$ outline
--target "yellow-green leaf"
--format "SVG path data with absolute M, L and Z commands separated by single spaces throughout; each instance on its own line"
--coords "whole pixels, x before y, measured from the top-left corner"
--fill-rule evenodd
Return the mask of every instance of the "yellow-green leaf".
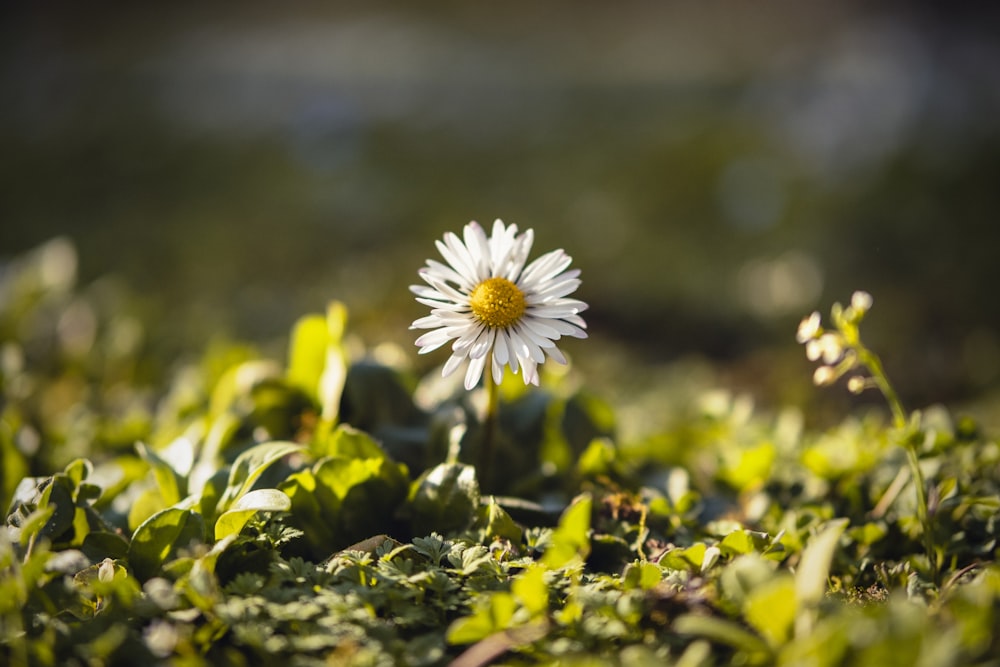
M 771 579 L 750 592 L 744 604 L 744 617 L 773 647 L 778 647 L 788 640 L 797 609 L 795 583 L 792 577 L 782 575 Z
M 576 498 L 564 512 L 553 535 L 551 544 L 545 551 L 542 561 L 548 568 L 557 569 L 563 567 L 577 559 L 585 559 L 591 549 L 588 535 L 591 520 L 592 498 L 589 494 L 582 494 Z

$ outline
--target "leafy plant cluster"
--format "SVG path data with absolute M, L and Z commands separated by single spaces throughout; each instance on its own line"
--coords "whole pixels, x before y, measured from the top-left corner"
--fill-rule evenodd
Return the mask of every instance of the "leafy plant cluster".
M 479 466 L 485 399 L 433 374 L 419 378 L 378 348 L 367 350 L 346 335 L 346 312 L 338 303 L 295 324 L 284 364 L 239 346 L 212 347 L 199 364 L 177 370 L 163 389 L 143 387 L 139 347 L 124 332 L 118 303 L 45 274 L 43 254 L 7 266 L 0 292 L 2 395 L 0 433 L 6 525 L 0 536 L 0 663 L 14 665 L 174 664 L 246 665 L 281 659 L 292 665 L 591 664 L 656 665 L 992 665 L 1000 654 L 1000 570 L 995 563 L 1000 503 L 1000 447 L 973 424 L 934 407 L 891 426 L 878 414 L 851 416 L 829 431 L 809 432 L 793 409 L 770 415 L 755 410 L 750 400 L 717 390 L 693 397 L 668 426 L 634 441 L 617 441 L 614 410 L 568 375 L 545 377 L 544 390 L 525 389 L 517 378 L 504 384 L 492 466 Z M 908 458 L 914 455 L 923 479 L 927 517 L 922 517 Z

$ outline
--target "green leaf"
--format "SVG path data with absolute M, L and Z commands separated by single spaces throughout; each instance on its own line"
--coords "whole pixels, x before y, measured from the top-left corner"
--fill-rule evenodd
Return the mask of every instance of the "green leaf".
M 774 577 L 775 567 L 773 563 L 757 553 L 750 553 L 745 555 L 735 557 L 721 573 L 720 580 L 723 598 L 740 608 L 744 607 L 754 590 L 770 581 Z
M 218 510 L 220 514 L 229 509 L 235 501 L 249 491 L 260 476 L 273 464 L 291 453 L 307 451 L 304 447 L 295 443 L 285 442 L 271 442 L 254 446 L 240 455 L 233 464 L 229 476 L 226 489 L 219 503 Z
M 802 605 L 812 605 L 818 603 L 826 592 L 831 563 L 841 535 L 848 524 L 848 519 L 839 519 L 828 522 L 823 530 L 810 540 L 803 551 L 800 562 L 795 574 L 795 589 L 797 598 Z
M 511 593 L 529 613 L 533 617 L 544 614 L 548 611 L 549 599 L 549 588 L 545 581 L 545 568 L 535 564 L 525 570 L 515 578 L 511 585 Z
M 90 525 L 86 509 L 82 507 L 76 507 L 74 512 L 73 525 L 73 536 L 70 544 L 73 546 L 80 546 L 90 531 Z
M 330 490 L 318 484 L 313 470 L 304 470 L 290 476 L 279 487 L 291 500 L 291 513 L 294 518 L 295 525 L 304 531 L 304 538 L 312 552 L 313 557 L 319 559 L 324 558 L 334 551 L 337 543 L 335 528 L 331 523 L 331 518 L 336 516 L 341 502 Z
M 349 459 L 383 459 L 387 458 L 386 454 L 374 439 L 367 433 L 344 424 L 340 424 L 330 435 L 320 453 L 323 456 L 343 457 Z
M 699 542 L 685 548 L 677 548 L 669 550 L 660 560 L 660 564 L 671 569 L 684 570 L 696 570 L 701 569 L 705 561 L 706 554 L 708 549 L 705 543 Z
M 504 508 L 499 505 L 495 498 L 491 496 L 488 503 L 480 509 L 481 520 L 485 527 L 483 531 L 485 541 L 499 538 L 508 540 L 515 545 L 520 545 L 523 535 L 522 530 Z
M 736 530 L 726 535 L 720 543 L 719 547 L 722 553 L 727 556 L 748 554 L 755 550 L 755 544 L 749 530 Z
M 71 482 L 74 489 L 79 487 L 82 482 L 93 472 L 93 465 L 89 460 L 82 458 L 78 458 L 67 465 L 64 470 L 64 474 L 68 477 Z
M 515 599 L 511 594 L 499 592 L 488 596 L 477 607 L 472 616 L 458 619 L 449 627 L 446 637 L 449 644 L 467 644 L 479 641 L 489 636 L 506 629 L 510 626 L 517 606 Z
M 795 574 L 795 589 L 798 606 L 798 613 L 795 626 L 796 636 L 803 637 L 812 631 L 817 615 L 816 607 L 827 590 L 830 567 L 841 536 L 848 524 L 848 518 L 829 521 L 820 533 L 810 539 L 802 553 L 801 559 Z
M 860 526 L 852 527 L 848 532 L 849 537 L 854 541 L 863 545 L 871 545 L 879 541 L 887 535 L 888 530 L 884 522 L 870 522 Z
M 19 542 L 22 546 L 27 545 L 31 538 L 40 532 L 43 527 L 46 526 L 56 511 L 56 505 L 52 504 L 48 504 L 38 508 L 26 517 L 18 528 Z
M 791 627 L 797 612 L 797 603 L 794 579 L 790 576 L 782 575 L 773 578 L 751 591 L 744 604 L 744 617 L 773 647 L 779 647 L 789 639 Z
M 606 438 L 594 438 L 579 457 L 576 466 L 578 474 L 586 478 L 592 478 L 602 475 L 606 475 L 611 471 L 616 458 L 616 450 L 610 440 Z
M 156 575 L 164 563 L 181 549 L 185 549 L 196 543 L 203 543 L 205 539 L 205 525 L 201 515 L 190 510 L 178 508 L 168 508 L 155 514 L 138 527 L 132 537 L 128 552 L 128 561 L 139 580 L 144 581 Z
M 243 496 L 233 505 L 232 510 L 277 511 L 286 511 L 290 509 L 291 504 L 290 500 L 286 494 L 277 489 L 260 489 L 251 492 Z
M 183 481 L 174 469 L 161 457 L 139 441 L 135 446 L 137 452 L 142 459 L 148 463 L 153 473 L 157 488 L 160 494 L 164 506 L 169 506 L 179 502 L 182 496 L 182 489 Z
M 735 649 L 752 654 L 770 654 L 770 650 L 767 644 L 757 636 L 749 632 L 735 622 L 716 617 L 691 614 L 686 614 L 677 618 L 673 623 L 672 628 L 676 633 L 701 637 L 730 646 Z
M 8 507 L 8 501 L 14 502 L 19 482 L 29 474 L 29 467 L 25 455 L 17 448 L 11 428 L 4 424 L 0 429 L 0 502 L 2 507 Z
M 576 497 L 560 518 L 558 525 L 553 533 L 551 543 L 543 555 L 542 562 L 548 567 L 554 569 L 561 568 L 578 559 L 585 559 L 590 550 L 590 542 L 588 536 L 591 521 L 592 499 L 590 494 L 583 494 Z
M 72 492 L 69 488 L 69 479 L 64 475 L 56 475 L 42 493 L 42 499 L 38 506 L 42 507 L 49 506 L 53 507 L 54 511 L 47 522 L 39 531 L 39 535 L 58 542 L 73 526 L 76 515 L 76 505 Z
M 423 535 L 433 531 L 444 532 L 461 529 L 468 526 L 473 519 L 479 503 L 480 493 L 474 467 L 468 465 L 455 463 L 447 463 L 438 465 L 422 474 L 411 486 L 408 501 L 415 533 Z
M 630 563 L 623 573 L 623 583 L 626 590 L 632 589 L 649 590 L 653 588 L 662 581 L 663 574 L 663 570 L 659 565 L 649 562 Z
M 734 488 L 740 490 L 744 490 L 762 483 L 769 478 L 773 464 L 777 456 L 776 446 L 769 442 L 765 442 L 742 450 L 733 465 L 726 466 L 720 472 L 722 478 Z
M 277 489 L 260 489 L 248 493 L 240 498 L 229 511 L 222 514 L 216 523 L 214 532 L 216 540 L 220 540 L 230 535 L 238 535 L 250 518 L 260 511 L 287 511 L 291 509 L 292 503 L 288 495 Z
M 116 533 L 92 531 L 86 535 L 80 550 L 85 553 L 90 560 L 96 562 L 108 558 L 119 560 L 127 558 L 129 543 L 125 538 Z
M 346 459 L 337 457 L 326 460 L 315 471 L 318 485 L 329 488 L 340 501 L 332 522 L 336 528 L 337 538 L 336 546 L 342 546 L 379 532 L 391 533 L 395 514 L 406 498 L 408 482 L 404 467 L 387 459 Z
M 326 351 L 325 364 L 318 389 L 322 419 L 328 423 L 332 423 L 338 418 L 341 398 L 347 374 L 347 357 L 343 347 L 343 339 L 347 322 L 347 308 L 342 302 L 332 301 L 328 304 L 326 321 L 328 332 L 328 343 Z
M 145 521 L 159 511 L 165 509 L 163 499 L 159 489 L 155 488 L 147 488 L 141 492 L 135 500 L 130 504 L 127 520 L 129 528 L 134 530 Z
M 312 314 L 302 317 L 296 323 L 290 336 L 289 359 L 286 377 L 290 384 L 299 388 L 319 404 L 319 383 L 325 364 L 326 351 L 328 342 L 328 329 L 326 319 L 321 315 Z

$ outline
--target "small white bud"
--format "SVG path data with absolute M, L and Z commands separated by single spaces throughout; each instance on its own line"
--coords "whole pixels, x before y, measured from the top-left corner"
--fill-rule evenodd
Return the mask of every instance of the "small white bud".
M 831 333 L 826 333 L 819 337 L 818 342 L 824 364 L 831 365 L 840 360 L 844 352 L 842 345 L 841 337 L 837 334 Z
M 98 569 L 98 579 L 104 583 L 108 583 L 114 580 L 115 572 L 115 568 L 114 561 L 109 558 L 105 558 L 102 562 Z
M 797 343 L 805 343 L 815 338 L 819 332 L 821 323 L 821 317 L 818 311 L 814 311 L 813 313 L 802 320 L 799 325 L 796 336 Z
M 862 315 L 868 311 L 873 305 L 873 297 L 868 292 L 859 290 L 853 293 L 851 299 L 851 306 L 857 315 Z
M 863 377 L 857 376 L 853 376 L 847 380 L 847 388 L 851 393 L 860 394 L 867 388 L 867 382 Z
M 833 367 L 824 365 L 817 368 L 816 369 L 813 376 L 813 383 L 818 386 L 824 386 L 832 384 L 836 381 L 837 377 L 836 371 Z

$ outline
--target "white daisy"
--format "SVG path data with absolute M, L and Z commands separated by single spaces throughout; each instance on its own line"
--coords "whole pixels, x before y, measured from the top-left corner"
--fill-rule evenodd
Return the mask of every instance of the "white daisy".
M 516 225 L 507 226 L 500 220 L 496 220 L 489 238 L 478 223 L 472 221 L 464 227 L 462 239 L 450 232 L 435 244 L 447 264 L 430 259 L 418 274 L 430 286 L 418 285 L 409 287 L 419 302 L 432 308 L 431 314 L 413 321 L 410 329 L 432 329 L 415 340 L 421 354 L 428 353 L 453 340 L 452 355 L 444 365 L 442 376 L 449 376 L 468 358 L 465 387 L 470 390 L 478 384 L 488 361 L 491 365 L 493 381 L 499 385 L 506 365 L 515 373 L 521 368 L 525 384 L 538 384 L 537 366 L 549 358 L 564 364 L 565 359 L 554 343 L 563 336 L 586 338 L 586 325 L 580 314 L 589 307 L 584 302 L 566 297 L 580 286 L 579 270 L 566 270 L 573 260 L 561 249 L 549 252 L 525 266 L 533 241 L 533 230 L 518 234 Z

